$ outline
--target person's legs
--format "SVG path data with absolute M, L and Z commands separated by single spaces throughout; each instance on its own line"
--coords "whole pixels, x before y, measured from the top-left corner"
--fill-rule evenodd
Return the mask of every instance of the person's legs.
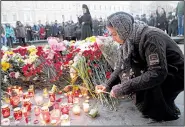
M 26 38 L 22 38 L 23 45 L 26 46 L 25 39 Z
M 182 22 L 181 31 L 181 35 L 184 35 L 184 15 L 182 15 Z
M 179 35 L 183 34 L 181 32 L 182 20 L 182 15 L 178 15 L 178 35 Z

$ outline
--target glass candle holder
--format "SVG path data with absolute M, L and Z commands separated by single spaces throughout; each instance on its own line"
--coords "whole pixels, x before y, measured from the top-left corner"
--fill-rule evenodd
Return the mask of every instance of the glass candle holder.
M 49 112 L 49 108 L 47 106 L 43 106 L 41 109 L 41 113 L 44 114 L 45 112 Z
M 28 94 L 30 97 L 34 97 L 34 90 L 32 89 L 28 89 Z
M 65 114 L 61 116 L 61 126 L 70 126 L 70 122 L 69 115 Z
M 32 105 L 30 101 L 30 99 L 24 99 L 23 102 L 23 107 L 26 107 L 28 112 L 31 111 L 31 105 Z
M 50 122 L 50 113 L 49 112 L 45 112 L 41 115 L 43 116 L 43 120 L 44 120 L 46 124 Z
M 10 97 L 10 103 L 14 109 L 14 107 L 18 107 L 18 106 L 20 102 L 20 96 L 17 94 L 13 95 Z
M 17 122 L 17 120 L 21 120 L 22 118 L 22 112 L 20 108 L 18 107 L 14 109 L 14 118 Z
M 50 102 L 55 102 L 56 98 L 55 93 L 51 91 L 50 90 L 49 95 Z
M 20 97 L 21 95 L 22 97 L 23 91 L 22 87 L 18 87 Z
M 44 101 L 43 96 L 39 95 L 40 96 L 35 96 L 35 98 L 34 98 L 37 105 L 42 105 L 43 103 L 43 99 Z
M 56 120 L 56 121 L 60 120 L 60 114 L 61 116 L 60 109 L 54 109 L 51 114 L 51 120 Z
M 39 116 L 41 111 L 40 107 L 36 106 L 35 105 L 34 110 L 35 116 Z
M 1 120 L 1 125 L 4 126 L 9 126 L 10 124 L 10 119 L 6 118 Z
M 7 93 L 10 95 L 12 91 L 12 87 L 8 87 L 7 89 Z
M 61 103 L 61 110 L 62 114 L 69 114 L 69 107 L 67 103 L 63 103 L 62 105 Z
M 69 92 L 67 96 L 68 100 L 68 103 L 71 104 L 73 103 L 73 96 L 71 92 L 70 93 Z
M 26 93 L 23 93 L 23 99 L 27 99 L 30 98 L 28 92 L 24 92 Z
M 78 105 L 74 105 L 72 110 L 75 115 L 80 115 L 80 106 Z
M 26 107 L 22 107 L 22 113 L 25 118 L 28 117 L 28 112 Z
M 76 104 L 80 103 L 79 102 L 79 97 L 74 97 L 73 99 L 73 103 Z
M 83 105 L 83 109 L 85 113 L 89 112 L 89 103 L 84 102 Z
M 6 118 L 10 116 L 10 110 L 9 105 L 5 104 L 6 105 L 2 105 L 1 110 L 2 108 L 2 114 L 4 118 Z

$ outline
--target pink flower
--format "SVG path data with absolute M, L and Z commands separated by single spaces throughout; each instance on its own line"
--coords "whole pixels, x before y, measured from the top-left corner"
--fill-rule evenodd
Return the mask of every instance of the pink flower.
M 48 38 L 48 42 L 50 46 L 51 49 L 55 51 L 65 51 L 66 49 L 66 47 L 63 42 L 59 42 L 59 39 L 55 38 Z
M 10 72 L 9 77 L 14 78 L 15 78 L 15 72 Z

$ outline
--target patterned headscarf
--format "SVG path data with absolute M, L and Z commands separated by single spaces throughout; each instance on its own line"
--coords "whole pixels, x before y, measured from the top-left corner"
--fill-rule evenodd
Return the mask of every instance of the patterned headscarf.
M 131 68 L 131 53 L 133 52 L 134 48 L 134 43 L 139 43 L 141 36 L 141 34 L 144 28 L 148 26 L 143 22 L 139 21 L 134 21 L 134 19 L 130 14 L 123 12 L 117 12 L 111 15 L 107 18 L 107 26 L 111 26 L 110 25 L 114 28 L 115 28 L 120 38 L 120 39 L 124 40 L 124 44 L 121 44 L 119 49 L 120 49 L 119 59 L 120 65 L 118 62 L 117 65 L 121 66 L 121 68 L 126 74 Z

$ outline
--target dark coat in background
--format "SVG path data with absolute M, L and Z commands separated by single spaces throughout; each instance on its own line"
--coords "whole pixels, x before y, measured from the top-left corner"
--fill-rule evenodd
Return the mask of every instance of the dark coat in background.
M 157 14 L 156 21 L 156 27 L 163 30 L 164 32 L 167 28 L 168 22 L 167 23 L 166 13 L 165 13 L 161 15 L 157 12 L 155 13 Z
M 22 24 L 16 27 L 16 37 L 19 38 L 25 38 L 26 36 L 26 29 L 25 28 Z
M 86 13 L 83 15 L 83 16 L 78 18 L 79 22 L 81 25 L 81 40 L 83 40 L 87 38 L 87 37 L 91 37 L 92 35 L 92 22 L 91 15 Z
M 24 28 L 26 28 L 26 37 L 27 41 L 32 41 L 32 29 L 30 25 L 28 25 Z
M 52 29 L 50 25 L 46 25 L 45 27 L 46 35 L 46 39 L 51 36 L 52 32 Z
M 58 25 L 56 24 L 55 23 L 52 27 L 52 36 L 57 37 L 58 37 L 59 29 L 58 30 Z
M 155 18 L 152 16 L 151 15 L 148 21 L 148 25 L 151 26 L 155 26 L 156 22 L 155 24 Z

